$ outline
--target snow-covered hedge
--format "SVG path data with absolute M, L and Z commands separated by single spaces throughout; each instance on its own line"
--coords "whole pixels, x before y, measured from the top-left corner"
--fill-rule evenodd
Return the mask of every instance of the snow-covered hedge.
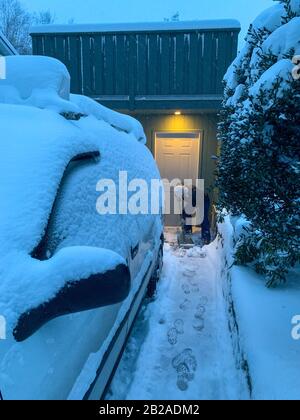
M 290 268 L 299 262 L 300 254 L 300 217 L 299 213 L 300 193 L 299 177 L 300 167 L 300 78 L 295 68 L 297 61 L 295 57 L 300 56 L 300 0 L 283 0 L 262 13 L 250 27 L 244 47 L 228 71 L 225 77 L 225 96 L 219 131 L 219 138 L 222 143 L 222 151 L 219 169 L 220 208 L 226 208 L 234 214 L 243 214 L 251 223 L 251 227 L 240 242 L 236 256 L 238 263 L 254 263 L 257 271 L 267 276 L 268 283 L 272 285 L 279 281 L 284 281 Z

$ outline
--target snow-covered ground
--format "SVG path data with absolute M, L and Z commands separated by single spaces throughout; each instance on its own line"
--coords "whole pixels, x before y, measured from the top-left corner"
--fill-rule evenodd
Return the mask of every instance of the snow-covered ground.
M 232 263 L 233 248 L 234 242 L 241 234 L 241 226 L 248 223 L 243 217 L 237 220 L 227 218 L 224 224 L 219 227 L 224 240 L 222 249 L 218 251 L 220 266 L 224 268 L 220 272 L 230 294 L 226 293 L 226 297 L 233 300 L 235 319 L 238 326 L 238 350 L 243 358 L 247 363 L 252 390 L 252 398 L 256 400 L 299 400 L 300 396 L 300 341 L 298 336 L 300 329 L 299 321 L 300 307 L 300 269 L 299 265 L 290 271 L 286 283 L 270 289 L 266 287 L 266 281 L 264 277 L 259 275 L 250 267 L 241 267 L 235 266 L 228 270 Z M 293 323 L 293 318 L 297 316 L 297 322 Z M 298 337 L 293 337 L 293 329 Z M 227 260 L 227 268 L 224 266 Z
M 107 398 L 114 400 L 135 399 L 157 400 L 165 399 L 192 400 L 249 399 L 249 393 L 243 373 L 236 367 L 221 283 L 215 260 L 215 254 L 211 251 L 211 247 L 216 247 L 216 243 L 203 250 L 197 247 L 189 251 L 176 249 L 166 245 L 163 275 L 159 286 L 157 299 L 144 306 L 136 323 Z

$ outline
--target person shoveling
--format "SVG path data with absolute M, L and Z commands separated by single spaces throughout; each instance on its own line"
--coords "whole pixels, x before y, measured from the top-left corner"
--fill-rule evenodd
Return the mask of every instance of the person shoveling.
M 203 194 L 203 191 L 195 186 L 189 187 L 180 185 L 175 188 L 175 192 L 176 198 L 183 204 L 181 205 L 182 211 L 181 216 L 182 238 L 180 242 L 193 244 L 192 236 L 193 232 L 193 228 L 201 228 L 201 236 L 203 244 L 209 244 L 211 241 L 210 222 L 209 218 L 210 204 L 210 199 L 207 193 Z

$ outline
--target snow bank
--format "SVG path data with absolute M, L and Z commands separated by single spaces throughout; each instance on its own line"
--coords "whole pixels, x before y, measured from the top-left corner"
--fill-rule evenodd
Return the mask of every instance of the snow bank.
M 300 342 L 292 339 L 292 319 L 295 315 L 299 315 L 300 287 L 300 272 L 299 268 L 290 272 L 287 284 L 275 289 L 266 289 L 265 280 L 249 268 L 235 266 L 231 269 L 234 242 L 234 233 L 235 229 L 227 216 L 225 223 L 219 227 L 223 242 L 217 242 L 208 247 L 209 255 L 217 253 L 224 263 L 220 271 L 220 275 L 223 279 L 227 297 L 232 296 L 234 312 L 231 308 L 231 315 L 235 313 L 235 322 L 237 322 L 239 334 L 239 342 L 237 347 L 245 359 L 243 363 L 248 365 L 253 399 L 261 400 L 300 399 L 300 379 L 299 375 L 300 363 Z M 234 220 L 234 226 L 245 225 L 245 220 Z
M 300 288 L 299 283 L 300 272 L 290 273 L 288 286 L 272 290 L 265 288 L 265 279 L 258 276 L 248 268 L 234 267 L 232 271 L 232 289 L 238 323 L 240 327 L 240 339 L 248 361 L 253 388 L 253 398 L 258 399 L 278 400 L 283 399 L 291 399 L 300 400 L 300 380 L 299 376 L 300 362 L 300 342 L 292 339 L 292 318 L 299 313 Z

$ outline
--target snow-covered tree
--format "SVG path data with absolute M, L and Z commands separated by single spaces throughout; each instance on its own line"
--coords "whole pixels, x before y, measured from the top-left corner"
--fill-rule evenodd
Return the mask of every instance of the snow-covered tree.
M 31 40 L 29 33 L 30 26 L 34 24 L 49 24 L 54 22 L 55 18 L 49 10 L 39 12 L 32 14 L 27 11 L 19 0 L 0 0 L 0 29 L 20 54 L 31 54 Z
M 296 76 L 295 68 L 297 63 L 293 57 L 300 56 L 300 0 L 283 0 L 260 15 L 249 28 L 245 46 L 229 69 L 225 77 L 225 96 L 219 129 L 219 138 L 222 144 L 222 149 L 218 177 L 220 192 L 219 209 L 227 208 L 234 215 L 244 215 L 251 223 L 251 229 L 246 230 L 237 247 L 236 256 L 237 263 L 253 263 L 258 272 L 266 275 L 269 286 L 285 280 L 287 272 L 300 261 L 300 106 L 300 78 Z
M 21 53 L 29 53 L 31 49 L 31 43 L 29 35 L 29 28 L 31 24 L 31 16 L 18 0 L 0 0 L 0 26 L 1 30 L 4 34 L 17 50 Z
M 47 10 L 43 10 L 33 14 L 32 17 L 33 22 L 37 24 L 37 25 L 52 24 L 55 22 L 56 18 L 56 17 L 49 9 Z

